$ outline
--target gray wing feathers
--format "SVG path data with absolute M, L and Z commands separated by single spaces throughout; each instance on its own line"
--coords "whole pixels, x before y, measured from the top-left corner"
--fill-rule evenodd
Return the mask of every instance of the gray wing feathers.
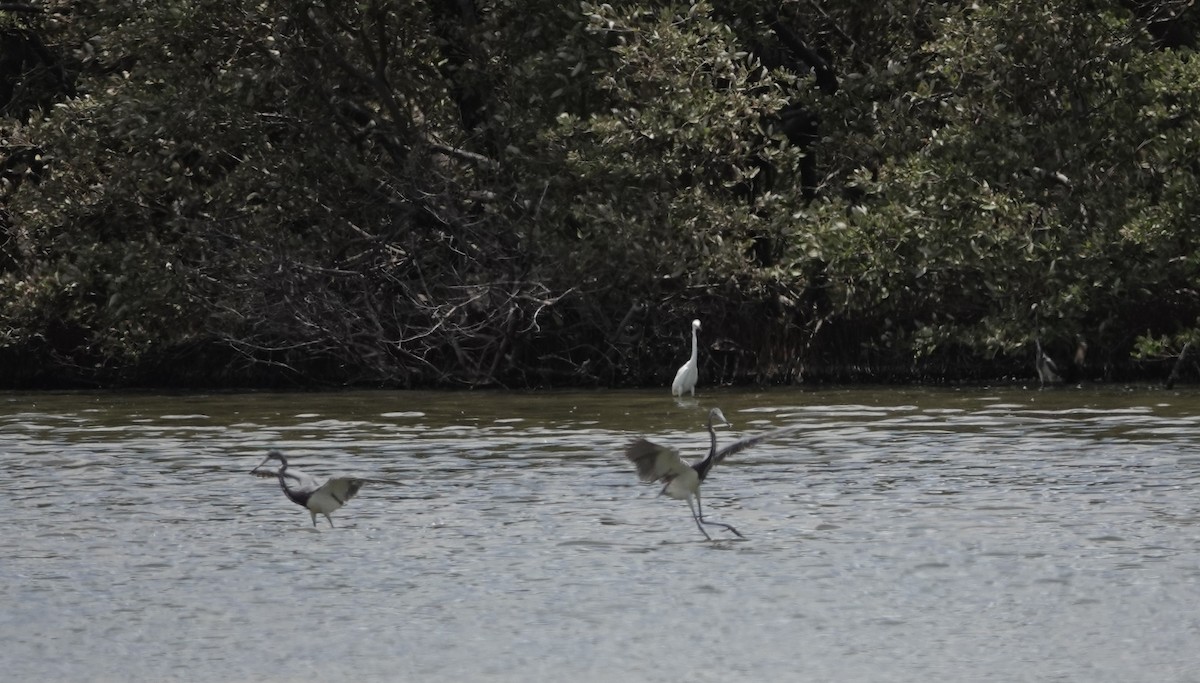
M 293 468 L 289 468 L 283 472 L 283 476 L 294 481 L 295 485 L 289 485 L 286 487 L 296 492 L 311 493 L 317 491 L 321 486 L 318 480 L 304 472 Z
M 333 478 L 326 482 L 320 489 L 331 496 L 340 503 L 344 504 L 354 497 L 358 492 L 362 486 L 365 480 L 354 478 Z
M 714 460 L 714 464 L 719 463 L 727 457 L 731 455 L 770 439 L 774 439 L 799 429 L 797 426 L 791 426 L 768 431 L 763 433 L 741 439 L 718 449 L 717 453 Z
M 313 493 L 321 491 L 330 495 L 343 504 L 355 496 L 364 484 L 376 484 L 403 485 L 399 482 L 390 480 L 352 477 L 336 477 L 329 480 L 322 485 L 318 486 L 316 480 L 306 475 L 300 475 L 303 477 L 302 484 L 292 488 L 305 490 Z
M 639 478 L 644 482 L 651 482 L 663 479 L 665 477 L 675 476 L 691 467 L 680 458 L 677 451 L 671 448 L 658 445 L 644 439 L 639 438 L 626 447 L 625 455 L 636 467 Z

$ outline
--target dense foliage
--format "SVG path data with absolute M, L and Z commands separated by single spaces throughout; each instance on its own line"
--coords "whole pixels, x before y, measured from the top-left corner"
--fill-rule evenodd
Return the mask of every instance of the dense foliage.
M 686 354 L 690 319 L 703 319 L 703 381 L 944 380 L 1031 376 L 1034 339 L 1064 359 L 1086 341 L 1080 378 L 1162 377 L 1200 328 L 1200 63 L 1194 51 L 1200 18 L 1187 0 L 942 3 L 925 0 L 625 2 L 363 0 L 135 0 L 95 3 L 0 3 L 0 383 L 143 385 L 381 384 L 391 386 L 665 384 Z

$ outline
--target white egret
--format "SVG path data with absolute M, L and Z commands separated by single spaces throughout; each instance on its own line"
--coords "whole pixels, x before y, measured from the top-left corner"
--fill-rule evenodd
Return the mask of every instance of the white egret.
M 364 483 L 398 484 L 387 480 L 346 477 L 332 478 L 322 484 L 319 480 L 303 472 L 289 467 L 287 460 L 280 451 L 271 451 L 260 465 L 251 470 L 251 474 L 265 478 L 277 477 L 285 495 L 293 502 L 307 509 L 311 514 L 314 528 L 317 524 L 317 513 L 325 516 L 331 527 L 333 526 L 330 514 L 341 507 L 357 494 Z M 278 460 L 280 464 L 277 470 L 265 470 L 261 469 L 272 460 Z
M 777 437 L 792 431 L 799 427 L 784 427 L 741 439 L 718 450 L 714 425 L 732 426 L 719 408 L 712 408 L 709 413 L 707 426 L 710 436 L 710 450 L 705 458 L 693 464 L 686 463 L 674 448 L 659 445 L 642 438 L 637 439 L 626 448 L 625 455 L 636 467 L 639 478 L 646 483 L 658 481 L 664 485 L 659 494 L 686 500 L 698 527 L 708 540 L 712 539 L 704 528 L 705 524 L 723 527 L 739 537 L 744 536 L 730 525 L 703 519 L 699 486 L 706 478 L 714 465 L 731 455 L 768 439 Z
M 698 378 L 698 350 L 697 333 L 701 325 L 699 319 L 694 319 L 691 324 L 692 332 L 692 351 L 690 359 L 678 369 L 676 376 L 672 385 L 672 394 L 681 397 L 686 392 L 693 396 Z

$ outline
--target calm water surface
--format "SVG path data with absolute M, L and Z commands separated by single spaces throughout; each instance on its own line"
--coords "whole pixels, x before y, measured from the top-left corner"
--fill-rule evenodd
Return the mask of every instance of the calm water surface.
M 1200 671 L 1200 393 L 1103 389 L 704 391 L 697 401 L 675 402 L 664 391 L 573 393 L 383 393 L 211 395 L 0 394 L 0 461 L 5 549 L 0 565 L 0 662 L 11 681 L 1006 681 L 1196 681 Z M 713 528 L 715 542 L 704 542 L 685 506 L 638 482 L 620 450 L 636 434 L 681 446 L 688 457 L 703 455 L 705 410 L 719 404 L 734 424 L 725 440 L 788 424 L 801 429 L 719 465 L 703 488 L 708 516 L 735 524 L 747 541 Z M 290 453 L 293 465 L 322 476 L 345 474 L 398 480 L 401 486 L 370 486 L 320 528 L 272 482 L 247 475 L 271 447 Z

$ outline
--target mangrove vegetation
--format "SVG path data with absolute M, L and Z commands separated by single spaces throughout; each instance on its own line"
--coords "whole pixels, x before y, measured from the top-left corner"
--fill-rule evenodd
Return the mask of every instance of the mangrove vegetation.
M 1196 378 L 1195 364 L 1174 362 L 1200 334 L 1200 13 L 1190 0 L 1000 0 L 976 3 L 927 0 L 749 0 L 588 2 L 553 0 L 167 0 L 0 2 L 0 386 L 347 386 L 430 387 L 667 386 L 690 347 L 691 320 L 701 318 L 700 383 L 1035 381 L 1034 350 L 1039 341 L 1070 381 Z

